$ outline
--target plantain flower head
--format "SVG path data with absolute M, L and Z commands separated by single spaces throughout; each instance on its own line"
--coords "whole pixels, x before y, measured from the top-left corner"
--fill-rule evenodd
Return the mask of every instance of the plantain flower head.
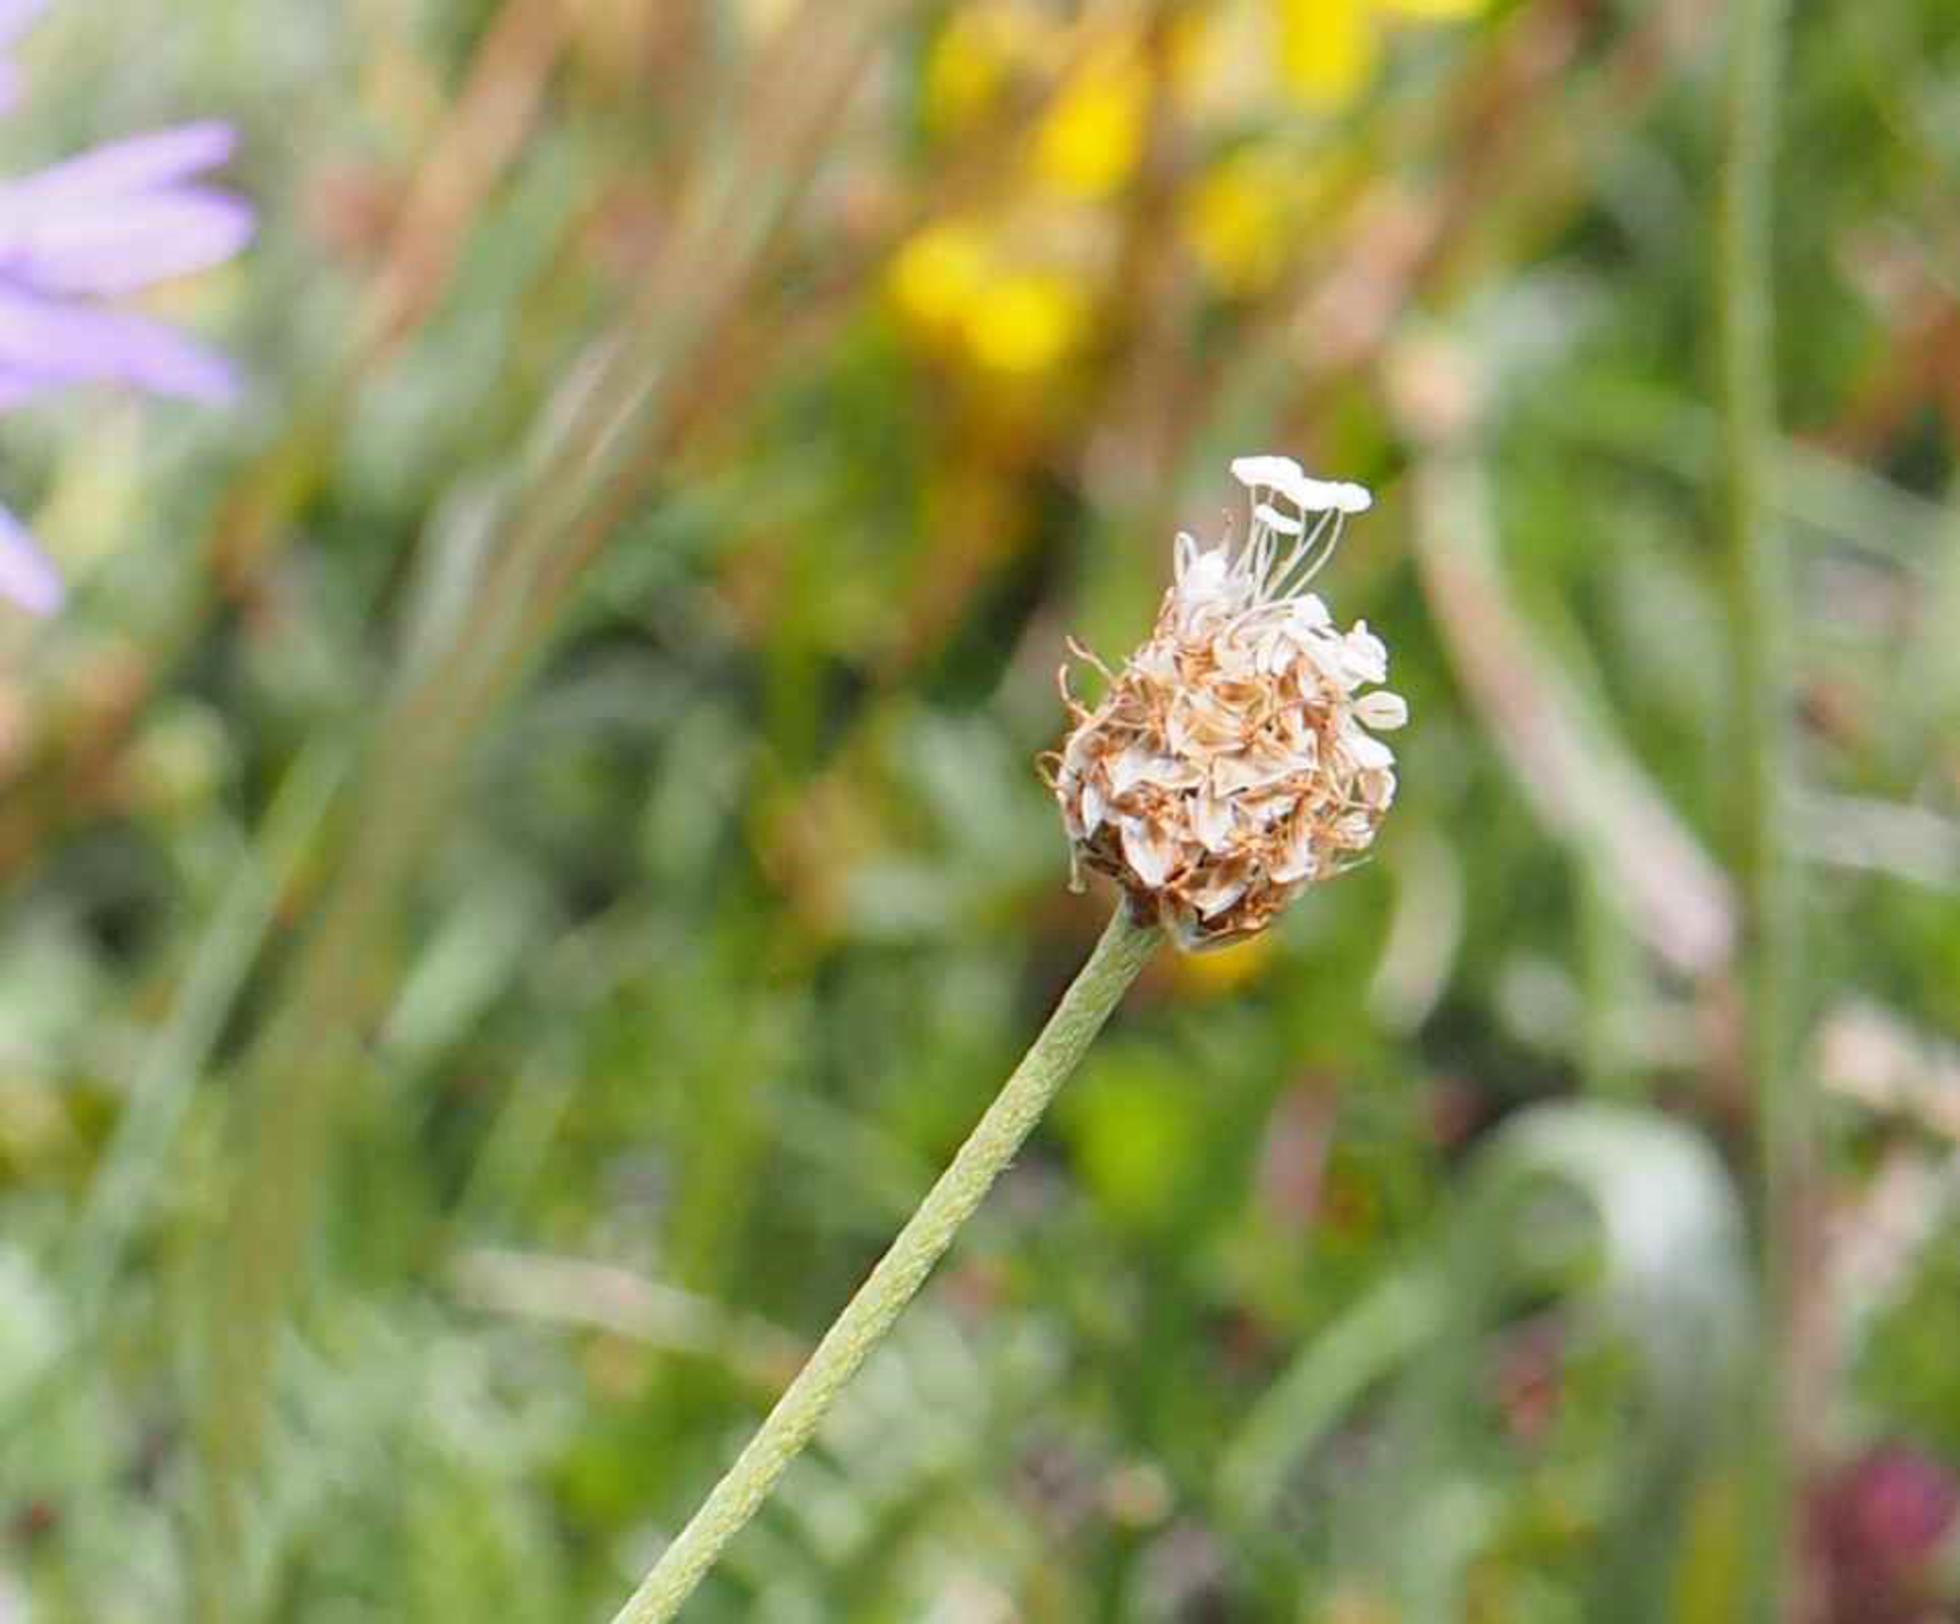
M 1222 944 L 1263 930 L 1300 890 L 1353 866 L 1370 847 L 1396 790 L 1393 753 L 1375 734 L 1406 723 L 1406 703 L 1386 688 L 1387 649 L 1362 621 L 1343 632 L 1308 585 L 1336 547 L 1345 521 L 1373 504 L 1361 485 L 1315 479 L 1285 456 L 1235 459 L 1231 472 L 1250 494 L 1251 524 L 1243 540 L 1206 549 L 1186 533 L 1176 537 L 1174 578 L 1150 638 L 1114 677 L 1081 648 L 1072 649 L 1109 678 L 1108 692 L 1092 709 L 1074 698 L 1064 666 L 1061 689 L 1075 726 L 1059 751 L 1043 759 L 1072 847 L 1072 879 L 1079 889 L 1084 865 L 1117 879 L 1140 914 L 1160 922 L 1186 950 Z

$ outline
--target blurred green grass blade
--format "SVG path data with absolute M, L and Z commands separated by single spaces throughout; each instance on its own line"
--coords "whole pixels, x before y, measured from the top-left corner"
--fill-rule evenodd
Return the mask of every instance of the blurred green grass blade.
M 1937 568 L 1952 524 L 1946 507 L 1820 445 L 1779 437 L 1772 448 L 1772 478 L 1765 498 L 1798 538 L 1820 538 L 1917 569 Z M 1649 382 L 1617 379 L 1588 386 L 1584 410 L 1532 415 L 1532 427 L 1558 436 L 1570 445 L 1648 464 L 1698 488 L 1712 485 L 1720 474 L 1718 413 L 1703 400 Z
M 431 654 L 426 645 L 451 617 L 448 582 L 429 587 L 421 636 L 410 638 L 403 682 L 383 715 L 363 773 L 353 834 L 331 891 L 247 1062 L 246 1151 L 211 1277 L 199 1423 L 203 1505 L 195 1567 L 201 1611 L 222 1619 L 250 1610 L 255 1579 L 244 1570 L 278 1342 L 346 1105 L 367 1062 L 360 1043 L 377 943 L 466 784 L 478 736 L 530 670 L 580 583 L 664 467 L 687 420 L 686 401 L 750 307 L 745 301 L 803 189 L 831 148 L 827 139 L 905 0 L 876 0 L 839 16 L 812 4 L 764 51 L 741 101 L 737 141 L 704 156 L 624 315 L 549 394 L 516 461 L 518 489 L 489 543 L 471 533 L 485 518 L 462 505 L 451 516 L 454 576 L 471 576 L 476 549 L 490 549 L 457 642 Z
M 1744 1066 L 1751 1088 L 1764 1327 L 1762 1365 L 1750 1395 L 1751 1617 L 1768 1624 L 1800 1611 L 1806 1584 L 1799 1517 L 1802 1478 L 1815 1436 L 1815 1328 L 1803 1303 L 1805 1275 L 1818 1263 L 1813 1217 L 1818 1199 L 1820 1131 L 1811 1078 L 1801 1059 L 1806 1021 L 1802 886 L 1790 850 L 1790 801 L 1804 769 L 1797 752 L 1796 603 L 1788 539 L 1773 510 L 1779 413 L 1775 323 L 1779 279 L 1773 226 L 1788 10 L 1784 0 L 1742 0 L 1728 8 L 1719 189 L 1713 216 L 1712 293 L 1722 457 L 1717 531 L 1726 554 L 1735 665 L 1733 865 L 1740 879 Z
M 1444 1288 L 1426 1275 L 1398 1274 L 1387 1277 L 1323 1332 L 1310 1341 L 1246 1417 L 1220 1464 L 1219 1487 L 1232 1514 L 1250 1523 L 1270 1519 L 1292 1469 L 1328 1436 L 1369 1388 L 1401 1366 L 1440 1325 Z
M 173 1164 L 172 1151 L 195 1091 L 277 914 L 278 904 L 309 852 L 348 763 L 344 750 L 316 744 L 295 761 L 275 798 L 256 847 L 246 851 L 193 952 L 175 1003 L 129 1082 L 126 1104 L 68 1241 L 62 1274 L 65 1313 L 29 1368 L 18 1369 L 0 1405 L 0 1436 L 14 1434 L 14 1424 L 30 1415 L 49 1416 L 48 1396 L 73 1369 L 72 1356 L 87 1360 L 135 1238 L 147 1222 Z
M 1599 1295 L 1620 1328 L 1641 1346 L 1647 1372 L 1672 1415 L 1713 1412 L 1722 1396 L 1714 1379 L 1742 1347 L 1749 1321 L 1751 1296 L 1743 1250 L 1743 1218 L 1730 1179 L 1711 1147 L 1691 1130 L 1657 1113 L 1596 1103 L 1568 1103 L 1534 1108 L 1503 1129 L 1480 1160 L 1470 1223 L 1457 1245 L 1464 1260 L 1502 1255 L 1505 1229 L 1536 1187 L 1562 1185 L 1583 1199 L 1597 1218 L 1602 1246 Z
M 1488 467 L 1468 450 L 1438 448 L 1419 463 L 1413 476 L 1415 552 L 1425 597 L 1463 687 L 1534 813 L 1592 868 L 1602 892 L 1652 952 L 1684 975 L 1707 975 L 1725 964 L 1734 950 L 1734 888 L 1612 721 L 1589 702 L 1563 666 L 1548 653 L 1519 604 L 1499 551 L 1496 514 Z
M 388 1074 L 398 1080 L 433 1064 L 482 1020 L 509 988 L 532 944 L 545 909 L 522 874 L 491 873 L 462 897 L 436 929 L 415 962 L 381 1028 L 378 1043 Z
M 131 1081 L 126 1106 L 73 1235 L 68 1272 L 78 1323 L 87 1333 L 170 1164 L 170 1148 L 187 1111 L 191 1096 L 274 920 L 278 903 L 310 848 L 348 764 L 347 752 L 335 744 L 315 743 L 294 762 L 272 804 L 255 850 L 247 851 L 196 948 L 176 1004 Z
M 1515 1284 L 1520 1253 L 1567 1238 L 1543 1206 L 1549 1195 L 1577 1199 L 1592 1221 L 1597 1254 L 1585 1296 L 1597 1303 L 1601 1323 L 1634 1353 L 1640 1397 L 1638 1440 L 1608 1522 L 1587 1618 L 1607 1619 L 1664 1617 L 1668 1587 L 1654 1580 L 1677 1560 L 1687 1493 L 1718 1437 L 1753 1314 L 1740 1208 L 1722 1163 L 1699 1136 L 1659 1115 L 1594 1101 L 1533 1107 L 1499 1130 L 1478 1158 L 1447 1253 L 1444 1314 L 1429 1352 L 1412 1377 L 1397 1420 L 1408 1454 L 1396 1493 L 1449 1494 L 1477 1479 L 1480 1353 Z M 1464 1562 L 1473 1552 L 1419 1539 L 1395 1539 L 1390 1556 L 1398 1589 L 1416 1617 L 1460 1617 Z
M 613 1265 L 583 1259 L 492 1248 L 475 1248 L 458 1253 L 450 1267 L 451 1287 L 460 1300 L 475 1310 L 556 1326 L 594 1329 L 630 1339 L 663 1352 L 716 1361 L 771 1400 L 786 1386 L 808 1351 L 805 1344 L 760 1317 L 733 1312 L 716 1301 Z

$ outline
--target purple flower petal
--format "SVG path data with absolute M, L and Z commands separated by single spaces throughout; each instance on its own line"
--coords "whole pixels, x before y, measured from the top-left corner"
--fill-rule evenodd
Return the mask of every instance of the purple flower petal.
M 85 200 L 100 201 L 170 185 L 226 162 L 236 145 L 236 134 L 229 125 L 216 121 L 201 121 L 110 143 L 48 167 L 3 188 L 7 202 L 24 207 L 65 207 Z
M 115 381 L 203 401 L 224 402 L 236 395 L 236 378 L 228 362 L 158 321 L 77 301 L 82 298 L 131 292 L 171 277 L 211 267 L 232 257 L 252 233 L 251 208 L 223 192 L 184 183 L 231 157 L 236 137 L 228 125 L 207 120 L 112 143 L 0 188 L 0 412 L 52 388 L 90 381 Z M 65 594 L 60 574 L 14 515 L 0 507 L 0 595 L 44 616 L 59 610 Z M 0 0 L 0 51 L 34 19 L 45 0 Z M 18 79 L 11 64 L 0 58 L 0 110 L 14 98 Z
M 46 0 L 0 0 L 0 47 L 9 44 L 30 26 L 44 8 Z
M 0 375 L 23 374 L 55 384 L 100 380 L 127 382 L 158 393 L 217 403 L 235 398 L 237 381 L 229 363 L 159 322 L 113 310 L 99 310 L 43 298 L 0 283 Z
M 9 368 L 0 368 L 0 413 L 15 409 L 47 390 L 52 385 L 48 379 Z
M 33 613 L 45 616 L 57 612 L 64 601 L 65 589 L 59 572 L 37 545 L 25 528 L 4 507 L 0 507 L 0 594 Z
M 248 206 L 227 195 L 194 186 L 120 199 L 23 208 L 17 197 L 0 191 L 0 274 L 45 292 L 104 295 L 133 292 L 159 281 L 211 267 L 230 259 L 251 236 L 254 215 Z

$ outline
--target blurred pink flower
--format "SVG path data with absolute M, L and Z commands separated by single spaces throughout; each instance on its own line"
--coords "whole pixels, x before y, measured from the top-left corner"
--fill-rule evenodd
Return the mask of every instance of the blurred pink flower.
M 222 263 L 235 255 L 252 235 L 254 214 L 244 202 L 195 179 L 231 157 L 235 133 L 221 122 L 199 122 L 114 142 L 0 187 L 0 412 L 60 387 L 89 382 L 117 382 L 160 394 L 214 403 L 233 399 L 237 380 L 227 361 L 163 323 L 101 302 Z M 41 615 L 58 609 L 64 592 L 59 574 L 18 521 L 0 508 L 0 594 Z M 40 8 L 41 0 L 0 0 L 0 50 L 10 42 Z M 0 72 L 0 106 L 13 88 Z
M 1937 1557 L 1960 1521 L 1960 1481 L 1942 1465 L 1907 1446 L 1885 1443 L 1844 1464 L 1813 1489 L 1809 1511 L 1811 1553 L 1821 1614 L 1835 1624 L 1925 1624 L 1950 1617 L 1954 1597 L 1938 1582 Z

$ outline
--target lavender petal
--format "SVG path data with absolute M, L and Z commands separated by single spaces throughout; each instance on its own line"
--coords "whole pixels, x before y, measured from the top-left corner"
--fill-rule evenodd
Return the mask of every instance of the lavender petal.
M 0 47 L 9 44 L 31 25 L 45 6 L 46 0 L 0 0 Z
M 237 144 L 233 127 L 219 121 L 200 121 L 113 142 L 53 165 L 0 190 L 8 205 L 39 208 L 70 205 L 81 201 L 115 198 L 172 184 L 226 162 Z
M 236 374 L 225 360 L 159 322 L 117 311 L 98 310 L 37 296 L 0 284 L 0 374 L 27 373 L 60 383 L 106 380 L 126 382 L 157 393 L 221 404 L 236 397 Z
M 52 388 L 52 379 L 13 367 L 0 367 L 0 413 L 15 409 Z
M 225 194 L 198 187 L 183 187 L 107 202 L 90 199 L 80 206 L 22 207 L 17 197 L 0 193 L 0 268 L 19 282 L 50 293 L 110 295 L 132 292 L 168 278 L 209 268 L 232 258 L 252 234 L 254 215 L 248 206 Z
M 35 543 L 29 533 L 9 511 L 0 506 L 0 594 L 34 614 L 48 616 L 59 610 L 65 598 L 65 590 L 59 571 Z

